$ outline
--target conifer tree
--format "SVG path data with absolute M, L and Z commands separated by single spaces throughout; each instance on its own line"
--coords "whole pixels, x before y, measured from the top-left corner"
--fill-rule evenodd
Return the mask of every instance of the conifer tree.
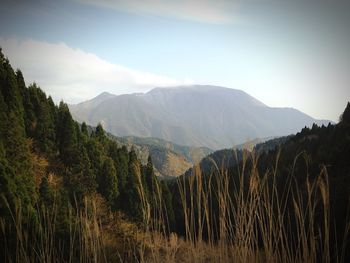
M 88 131 L 87 126 L 85 122 L 82 122 L 81 127 L 81 132 L 84 136 L 88 137 Z
M 127 213 L 132 217 L 137 220 L 141 219 L 142 213 L 142 207 L 140 195 L 140 188 L 139 179 L 141 176 L 141 168 L 134 149 L 132 149 L 129 154 L 128 173 L 126 180 L 125 191 L 126 195 L 126 199 L 124 204 L 124 208 Z
M 342 123 L 346 123 L 350 124 L 350 102 L 348 102 L 346 107 L 340 119 Z
M 90 138 L 86 144 L 86 146 L 87 154 L 91 164 L 91 168 L 95 176 L 98 175 L 102 167 L 104 155 L 103 152 L 103 148 L 101 144 L 94 138 Z
M 73 166 L 76 157 L 75 155 L 77 151 L 77 136 L 75 128 L 75 124 L 70 113 L 67 105 L 61 101 L 59 107 L 58 112 L 57 135 L 57 140 L 59 152 L 62 160 L 67 166 Z
M 36 122 L 34 130 L 34 136 L 38 143 L 40 149 L 45 152 L 52 152 L 54 149 L 56 133 L 55 132 L 55 126 L 53 112 L 45 93 L 34 83 L 28 89 L 30 96 L 31 103 L 33 107 L 36 118 Z
M 101 124 L 99 123 L 96 128 L 95 131 L 95 136 L 102 144 L 105 141 L 106 137 L 105 132 Z
M 151 155 L 148 156 L 148 160 L 147 162 L 145 175 L 146 179 L 145 179 L 148 191 L 150 192 L 148 193 L 154 193 L 155 189 L 155 182 L 156 180 L 153 168 L 153 165 Z
M 113 209 L 115 209 L 117 198 L 119 194 L 118 188 L 118 184 L 117 173 L 114 164 L 113 160 L 109 157 L 108 157 L 104 160 L 101 172 L 98 179 L 98 190 L 105 198 Z

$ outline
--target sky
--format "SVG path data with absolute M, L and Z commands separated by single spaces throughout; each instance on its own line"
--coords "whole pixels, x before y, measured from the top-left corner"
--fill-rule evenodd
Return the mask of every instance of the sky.
M 234 0 L 75 0 L 47 1 L 39 0 L 2 0 L 0 6 L 0 46 L 14 68 L 20 68 L 28 85 L 34 81 L 57 102 L 62 99 L 69 103 L 76 103 L 92 98 L 105 91 L 115 94 L 146 92 L 155 87 L 201 84 L 209 84 L 242 90 L 271 107 L 292 107 L 302 111 L 315 118 L 336 121 L 350 99 L 350 14 L 350 5 L 343 1 L 332 1 Z

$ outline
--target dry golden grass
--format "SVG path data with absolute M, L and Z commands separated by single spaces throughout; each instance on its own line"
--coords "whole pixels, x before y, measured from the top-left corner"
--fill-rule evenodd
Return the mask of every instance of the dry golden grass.
M 185 236 L 181 238 L 174 233 L 169 234 L 161 187 L 157 183 L 155 194 L 150 196 L 146 194 L 142 184 L 140 169 L 136 168 L 143 215 L 143 223 L 141 227 L 127 221 L 121 213 L 110 213 L 103 199 L 97 195 L 86 198 L 83 209 L 71 210 L 73 220 L 70 224 L 70 255 L 64 257 L 59 244 L 55 242 L 56 217 L 59 212 L 56 207 L 49 211 L 44 208 L 38 211 L 40 223 L 32 231 L 39 233 L 34 240 L 29 238 L 29 234 L 23 226 L 25 219 L 20 204 L 12 214 L 13 222 L 16 228 L 16 258 L 3 257 L 5 262 L 221 262 L 277 262 L 297 263 L 302 262 L 343 262 L 345 244 L 336 244 L 340 251 L 338 258 L 330 258 L 330 235 L 333 230 L 330 225 L 329 189 L 327 169 L 323 167 L 319 175 L 312 180 L 307 175 L 305 181 L 305 189 L 300 189 L 293 176 L 294 165 L 282 192 L 277 186 L 279 154 L 276 159 L 275 168 L 260 175 L 257 168 L 259 157 L 253 153 L 245 152 L 241 163 L 237 168 L 239 179 L 232 182 L 229 172 L 214 163 L 216 170 L 205 179 L 198 165 L 194 168 L 192 176 L 177 180 L 184 214 Z M 5 236 L 9 227 L 4 220 L 0 220 L 0 229 Z M 215 197 L 219 209 L 213 211 L 211 201 Z M 299 158 L 304 158 L 307 165 L 307 158 L 301 154 L 295 158 L 295 164 Z M 344 242 L 349 233 L 350 223 L 344 234 Z M 156 204 L 155 212 L 151 208 L 151 203 Z M 322 215 L 316 215 L 316 211 L 322 211 Z M 216 182 L 217 187 L 212 187 L 212 182 Z M 251 165 L 246 165 L 249 158 Z M 208 230 L 205 234 L 204 229 Z
M 329 190 L 327 169 L 323 167 L 319 175 L 311 181 L 307 174 L 305 182 L 306 191 L 301 190 L 294 177 L 294 167 L 299 158 L 304 158 L 307 166 L 307 158 L 302 154 L 297 156 L 283 191 L 277 187 L 277 176 L 279 155 L 276 157 L 275 168 L 260 176 L 257 167 L 259 158 L 255 153 L 244 152 L 243 161 L 238 168 L 239 177 L 238 184 L 234 185 L 227 171 L 214 164 L 217 170 L 204 180 L 199 166 L 194 167 L 192 176 L 180 179 L 178 183 L 184 215 L 185 231 L 185 238 L 179 238 L 174 234 L 168 235 L 158 229 L 148 228 L 149 237 L 144 240 L 145 247 L 141 252 L 140 262 L 278 262 L 343 262 L 342 258 L 331 258 L 330 251 L 330 234 L 332 230 L 330 224 Z M 214 213 L 210 201 L 214 196 L 217 200 L 218 210 Z M 344 235 L 344 243 L 349 231 L 349 223 Z M 159 191 L 159 206 L 162 207 L 162 197 Z M 317 211 L 323 211 L 323 215 L 316 218 Z M 217 187 L 213 189 L 211 182 L 217 182 Z M 205 241 L 203 229 L 208 229 Z M 249 158 L 252 165 L 246 165 Z M 146 225 L 151 220 L 147 216 Z M 344 248 L 344 244 L 340 244 L 339 249 Z M 292 202 L 292 209 L 288 208 Z

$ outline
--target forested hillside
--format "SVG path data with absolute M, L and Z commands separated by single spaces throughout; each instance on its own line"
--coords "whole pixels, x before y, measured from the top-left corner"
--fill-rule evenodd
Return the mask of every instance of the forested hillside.
M 78 232 L 76 237 L 72 237 L 72 229 L 80 220 L 78 216 L 81 210 L 88 209 L 87 203 L 92 202 L 106 213 L 118 211 L 124 214 L 128 221 L 138 223 L 142 218 L 142 202 L 139 192 L 141 184 L 145 194 L 151 195 L 156 180 L 151 159 L 144 166 L 137 158 L 134 150 L 128 151 L 126 147 L 118 147 L 115 141 L 107 137 L 100 124 L 91 133 L 85 123 L 79 124 L 73 120 L 66 104 L 62 100 L 58 106 L 34 83 L 27 87 L 20 70 L 14 71 L 6 57 L 0 52 L 0 191 L 0 222 L 2 229 L 0 236 L 0 254 L 8 260 L 15 258 L 20 261 L 30 258 L 30 261 L 43 260 L 43 256 L 59 256 L 59 260 L 79 261 L 80 251 L 72 251 L 72 247 L 81 246 Z M 37 255 L 35 251 L 41 251 L 42 242 L 53 242 L 49 255 Z M 50 231 L 52 239 L 37 241 L 43 238 L 40 231 Z M 33 254 L 28 255 L 25 246 L 33 246 Z M 168 191 L 164 183 L 159 191 Z M 27 240 L 20 240 L 24 232 Z M 45 229 L 50 222 L 50 230 Z

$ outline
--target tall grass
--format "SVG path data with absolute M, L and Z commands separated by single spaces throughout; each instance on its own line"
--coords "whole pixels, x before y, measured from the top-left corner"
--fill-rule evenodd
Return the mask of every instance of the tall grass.
M 327 169 L 323 166 L 318 176 L 311 178 L 308 173 L 308 157 L 303 153 L 296 156 L 289 173 L 282 181 L 279 177 L 279 154 L 277 155 L 274 167 L 263 174 L 259 174 L 258 164 L 259 159 L 257 154 L 244 151 L 242 161 L 238 167 L 234 177 L 223 165 L 219 166 L 213 161 L 214 170 L 208 175 L 204 175 L 197 165 L 193 170 L 192 175 L 178 179 L 178 185 L 183 211 L 185 233 L 183 237 L 179 238 L 174 234 L 169 236 L 159 232 L 158 244 L 153 240 L 148 240 L 152 256 L 143 261 L 148 262 L 319 262 L 344 262 L 343 256 L 345 247 L 346 238 L 349 233 L 349 219 L 344 234 L 344 244 L 330 246 L 330 241 L 335 229 L 330 226 L 331 219 L 329 197 L 329 186 Z M 303 182 L 298 181 L 294 173 L 296 163 L 302 161 L 306 163 L 305 178 Z
M 304 154 L 297 155 L 288 175 L 281 182 L 279 170 L 279 153 L 273 167 L 260 175 L 258 167 L 259 155 L 245 151 L 235 173 L 228 171 L 223 164 L 219 165 L 213 161 L 213 169 L 211 173 L 204 175 L 199 166 L 195 166 L 191 175 L 177 179 L 177 189 L 181 200 L 184 230 L 183 236 L 170 232 L 167 212 L 160 183 L 155 181 L 155 193 L 147 193 L 143 184 L 140 171 L 137 175 L 143 218 L 142 224 L 127 237 L 125 229 L 112 227 L 112 222 L 120 225 L 121 219 L 111 214 L 102 219 L 99 209 L 100 204 L 93 198 L 86 198 L 82 208 L 71 207 L 69 211 L 68 230 L 68 240 L 57 238 L 58 219 L 60 212 L 55 202 L 50 210 L 40 205 L 35 213 L 39 216 L 30 221 L 19 203 L 11 211 L 12 223 L 0 218 L 0 227 L 4 251 L 3 262 L 221 262 L 344 262 L 346 242 L 350 227 L 349 219 L 344 233 L 337 233 L 344 235 L 343 244 L 330 244 L 335 230 L 331 225 L 332 216 L 330 212 L 328 172 L 323 166 L 318 176 L 311 178 L 308 173 L 308 157 Z M 306 166 L 304 181 L 296 180 L 294 169 L 299 161 L 305 162 Z
M 58 229 L 59 225 L 58 218 L 60 212 L 55 201 L 49 210 L 44 206 L 38 206 L 35 211 L 29 211 L 26 213 L 20 202 L 16 202 L 14 209 L 8 208 L 11 214 L 12 221 L 10 220 L 0 219 L 1 235 L 4 241 L 2 245 L 4 262 L 101 262 L 104 258 L 104 253 L 100 229 L 100 223 L 97 217 L 95 203 L 85 200 L 84 210 L 70 208 L 67 223 L 69 231 L 65 237 L 58 237 L 59 233 Z

